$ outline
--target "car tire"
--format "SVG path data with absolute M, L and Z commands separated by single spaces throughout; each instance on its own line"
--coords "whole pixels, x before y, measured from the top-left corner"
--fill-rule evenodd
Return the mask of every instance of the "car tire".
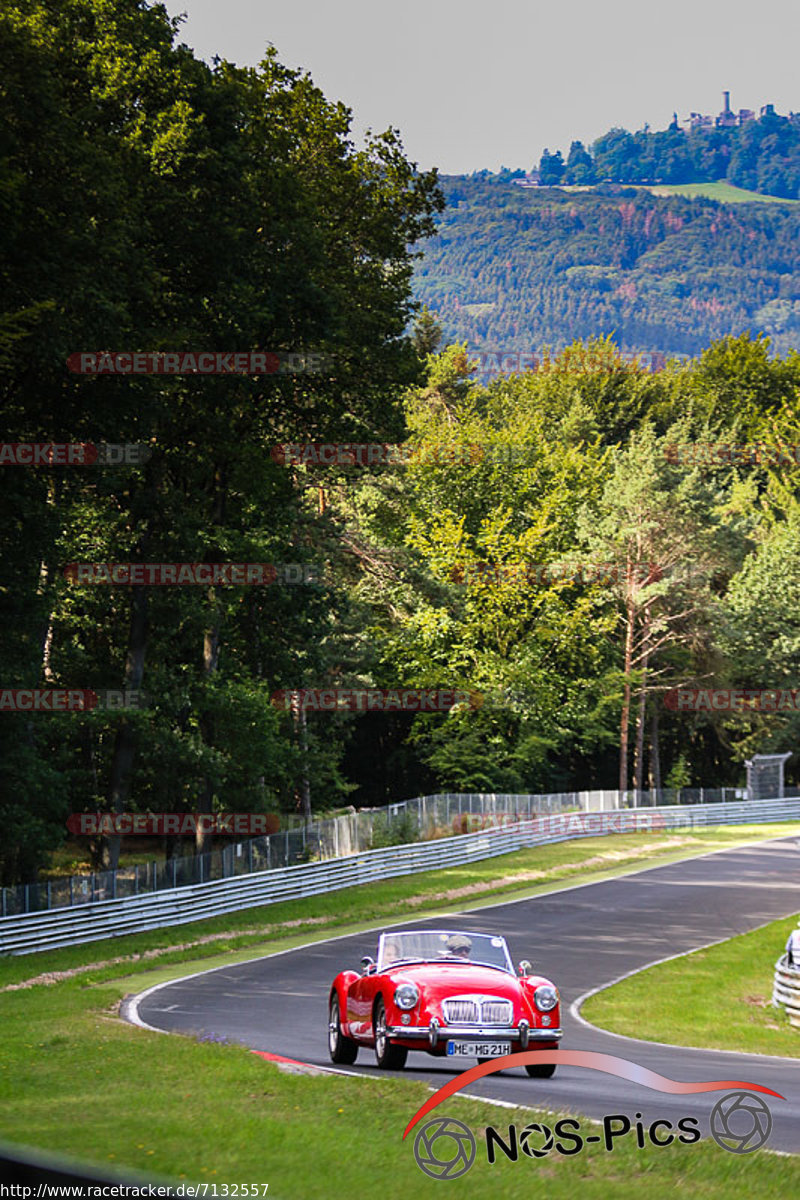
M 329 1013 L 329 1054 L 332 1061 L 338 1064 L 353 1064 L 356 1060 L 359 1048 L 357 1042 L 343 1034 L 341 1026 L 340 1012 L 338 996 L 334 995 L 331 999 Z
M 375 1051 L 377 1066 L 382 1069 L 389 1070 L 402 1070 L 405 1066 L 408 1053 L 408 1048 L 401 1046 L 393 1045 L 386 1034 L 386 1016 L 384 1000 L 380 997 L 376 1001 L 373 1017 L 373 1024 L 375 1039 Z
M 530 1077 L 537 1078 L 551 1078 L 554 1074 L 556 1070 L 556 1064 L 549 1064 L 545 1065 L 537 1064 L 525 1064 L 525 1070 Z

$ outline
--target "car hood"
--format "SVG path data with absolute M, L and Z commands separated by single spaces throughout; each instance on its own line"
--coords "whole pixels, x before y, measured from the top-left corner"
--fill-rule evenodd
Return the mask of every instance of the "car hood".
M 514 976 L 500 970 L 469 964 L 434 963 L 410 965 L 385 971 L 384 975 L 394 983 L 413 982 L 424 992 L 453 995 L 475 993 L 493 995 L 514 1000 L 520 996 L 520 981 Z

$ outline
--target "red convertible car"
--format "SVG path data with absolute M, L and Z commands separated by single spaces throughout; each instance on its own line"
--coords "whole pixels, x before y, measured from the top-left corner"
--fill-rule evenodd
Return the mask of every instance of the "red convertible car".
M 522 1049 L 556 1049 L 561 1038 L 558 990 L 549 980 L 532 972 L 531 964 L 523 960 L 515 971 L 505 939 L 491 934 L 419 930 L 381 934 L 376 959 L 362 958 L 361 973 L 346 969 L 333 980 L 329 1000 L 329 1053 L 334 1063 L 353 1064 L 361 1046 L 373 1047 L 379 1068 L 403 1069 L 409 1049 L 451 1059 L 455 1068 L 466 1058 L 476 1058 L 481 1062 Z M 530 1076 L 550 1077 L 556 1067 L 525 1065 Z

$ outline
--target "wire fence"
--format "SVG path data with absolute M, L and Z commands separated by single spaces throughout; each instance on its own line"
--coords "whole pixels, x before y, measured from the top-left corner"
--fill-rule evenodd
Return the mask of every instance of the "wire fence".
M 237 911 L 328 893 L 340 889 L 486 859 L 516 850 L 579 838 L 631 833 L 659 835 L 664 832 L 726 825 L 800 821 L 800 799 L 777 799 L 687 806 L 641 807 L 627 810 L 543 813 L 510 824 L 498 823 L 475 832 L 376 849 L 317 862 L 309 862 L 173 889 L 0 919 L 0 954 L 25 954 L 170 926 L 187 924 Z
M 375 849 L 458 835 L 512 823 L 539 814 L 577 812 L 599 812 L 641 807 L 708 804 L 736 801 L 746 796 L 743 788 L 663 789 L 653 792 L 598 790 L 542 794 L 444 793 L 401 801 L 383 808 L 356 810 L 249 840 L 238 841 L 199 855 L 184 856 L 40 882 L 0 888 L 0 916 L 4 917 L 118 899 L 215 881 L 302 863 L 328 860 Z M 786 788 L 786 796 L 800 795 L 800 789 Z

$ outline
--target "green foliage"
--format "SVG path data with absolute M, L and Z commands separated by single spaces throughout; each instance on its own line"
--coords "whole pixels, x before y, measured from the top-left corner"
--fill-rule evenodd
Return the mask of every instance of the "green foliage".
M 711 785 L 737 781 L 744 752 L 797 746 L 796 719 L 661 712 L 661 693 L 682 683 L 770 687 L 799 677 L 797 472 L 770 466 L 683 467 L 669 459 L 670 445 L 701 440 L 800 443 L 796 304 L 797 213 L 788 205 L 734 211 L 706 201 L 520 190 L 512 173 L 447 180 L 448 212 L 434 174 L 417 172 L 392 130 L 352 146 L 349 113 L 269 50 L 259 68 L 209 67 L 177 43 L 178 24 L 161 8 L 124 0 L 16 0 L 0 14 L 5 176 L 0 198 L 2 442 L 145 442 L 152 457 L 134 468 L 3 467 L 9 482 L 1 531 L 0 640 L 5 687 L 143 688 L 150 704 L 139 713 L 4 713 L 0 722 L 0 812 L 9 833 L 0 851 L 3 882 L 31 878 L 60 841 L 69 811 L 238 809 L 308 813 L 346 803 L 374 806 L 435 790 L 546 791 L 616 784 L 623 714 L 667 779 Z M 69 353 L 100 349 L 315 350 L 331 355 L 330 371 L 266 377 L 75 376 L 64 368 Z M 291 562 L 317 567 L 321 583 L 291 587 L 126 587 L 75 585 L 62 568 L 80 562 Z M 294 713 L 271 703 L 275 691 L 331 687 L 461 689 L 473 698 L 445 712 Z M 279 466 L 269 452 L 276 442 L 406 442 L 404 465 Z M 478 387 L 468 343 L 549 347 L 538 370 Z M 561 568 L 600 559 L 671 568 L 655 580 L 583 579 Z M 617 346 L 657 346 L 702 357 L 653 375 L 622 360 Z M 576 141 L 565 164 L 552 154 L 548 170 L 578 180 L 594 168 Z M 602 153 L 640 155 L 647 138 L 614 130 Z M 680 172 L 681 135 L 655 135 Z M 415 245 L 430 235 L 430 250 L 420 262 L 412 296 Z M 377 840 L 408 840 L 410 829 L 385 829 Z M 96 861 L 113 861 L 114 845 L 93 846 Z
M 412 814 L 405 811 L 399 816 L 394 816 L 390 813 L 376 813 L 373 818 L 371 844 L 371 848 L 375 849 L 398 845 L 404 845 L 417 842 L 420 836 L 418 819 Z
M 434 312 L 448 342 L 467 342 L 472 351 L 539 353 L 544 346 L 561 347 L 599 335 L 611 335 L 621 349 L 688 356 L 699 354 L 714 340 L 729 335 L 769 333 L 778 354 L 800 348 L 795 306 L 800 296 L 797 244 L 800 233 L 800 205 L 727 205 L 700 198 L 659 197 L 641 189 L 623 195 L 522 188 L 498 177 L 454 176 L 442 180 L 448 206 L 415 274 L 414 295 Z
M 800 198 L 800 121 L 796 114 L 785 118 L 773 112 L 739 126 L 708 129 L 699 127 L 686 134 L 677 127 L 655 132 L 644 129 L 632 134 L 622 128 L 614 128 L 594 142 L 591 155 L 573 141 L 568 165 L 585 165 L 597 179 L 620 183 L 654 183 L 677 184 L 693 181 L 727 180 L 731 184 L 770 195 L 794 199 Z M 566 182 L 585 182 L 581 178 Z
M 335 804 L 352 789 L 340 772 L 342 729 L 309 729 L 305 738 L 269 704 L 272 691 L 323 682 L 333 657 L 327 641 L 349 606 L 345 588 L 80 588 L 63 580 L 62 566 L 72 561 L 319 562 L 318 523 L 306 491 L 270 459 L 270 446 L 288 438 L 396 436 L 401 420 L 398 389 L 419 377 L 419 361 L 402 334 L 410 315 L 411 250 L 441 205 L 434 174 L 415 171 L 393 131 L 370 137 L 360 151 L 349 140 L 350 112 L 326 100 L 305 74 L 282 67 L 272 49 L 255 71 L 224 63 L 213 71 L 176 42 L 178 25 L 163 9 L 123 0 L 18 0 L 2 12 L 4 163 L 0 367 L 3 371 L 2 441 L 147 442 L 151 461 L 134 469 L 16 469 L 0 540 L 4 563 L 2 646 L 6 686 L 143 687 L 151 702 L 135 719 L 107 714 L 10 717 L 0 731 L 0 803 L 14 830 L 1 858 L 6 879 L 31 876 L 53 843 L 68 811 L 90 808 L 297 808 L 310 790 L 314 804 Z M 78 377 L 65 370 L 66 355 L 82 350 L 182 348 L 324 350 L 337 362 L 337 374 L 261 378 Z

